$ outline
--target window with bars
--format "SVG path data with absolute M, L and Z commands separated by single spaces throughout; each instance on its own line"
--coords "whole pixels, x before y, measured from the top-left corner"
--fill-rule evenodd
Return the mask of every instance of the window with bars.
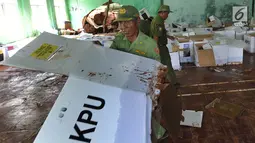
M 50 22 L 49 18 L 48 13 L 47 7 L 46 0 L 30 0 L 31 9 L 32 13 L 32 25 L 34 30 L 44 31 L 45 30 L 49 30 L 51 29 Z
M 9 42 L 13 42 L 13 41 L 22 39 L 24 36 L 23 25 L 22 27 L 21 17 L 19 13 L 19 9 L 18 7 L 17 0 L 0 0 L 0 38 L 0 42 L 4 43 Z
M 54 0 L 54 3 L 56 16 L 58 28 L 64 28 L 64 21 L 68 20 L 67 19 L 65 0 Z

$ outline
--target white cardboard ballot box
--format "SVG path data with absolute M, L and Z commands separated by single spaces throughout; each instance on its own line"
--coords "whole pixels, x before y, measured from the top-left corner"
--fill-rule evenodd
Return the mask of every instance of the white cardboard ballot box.
M 211 40 L 210 43 L 212 45 L 215 59 L 216 65 L 234 64 L 242 64 L 243 62 L 243 50 L 246 45 L 243 41 L 239 40 L 231 39 L 223 39 L 219 40 Z
M 193 63 L 194 61 L 194 53 L 193 42 L 190 40 L 186 41 L 188 40 L 178 40 L 178 44 L 180 49 L 180 62 L 183 63 Z
M 129 90 L 125 90 L 81 79 L 72 77 L 70 77 L 60 94 L 48 116 L 35 140 L 35 143 L 78 143 L 82 142 L 87 143 L 87 142 L 94 143 L 148 143 L 150 142 L 150 127 L 151 111 L 151 100 L 147 97 L 145 93 Z
M 15 55 L 4 62 L 5 65 L 10 65 L 22 68 L 69 75 L 67 82 L 61 92 L 53 107 L 44 123 L 35 140 L 35 143 L 53 143 L 57 142 L 66 143 L 78 143 L 82 142 L 101 143 L 150 143 L 152 102 L 148 94 L 150 81 L 157 66 L 160 63 L 154 60 L 120 51 L 107 48 L 95 48 L 90 42 L 64 38 L 59 36 L 48 33 L 43 33 L 33 41 L 17 52 Z M 49 61 L 48 57 L 52 57 Z
M 179 52 L 174 52 L 170 53 L 170 54 L 172 66 L 174 70 L 181 70 L 182 66 L 181 68 L 180 61 L 180 59 Z
M 247 45 L 245 48 L 246 51 L 250 53 L 255 53 L 255 33 L 250 33 L 252 34 L 248 34 L 244 35 L 244 40 Z
M 228 64 L 237 63 L 242 64 L 243 62 L 243 51 L 244 49 L 247 45 L 244 41 L 240 40 L 233 40 L 229 43 L 228 44 L 229 49 L 228 56 Z
M 220 41 L 214 40 L 213 40 L 209 42 L 213 49 L 214 56 L 216 65 L 219 66 L 220 66 L 224 65 L 228 63 L 228 59 L 229 47 L 225 44 L 220 43 Z

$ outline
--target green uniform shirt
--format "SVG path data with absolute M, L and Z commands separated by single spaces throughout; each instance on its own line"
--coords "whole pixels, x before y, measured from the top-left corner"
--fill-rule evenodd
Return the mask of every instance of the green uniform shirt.
M 122 33 L 118 33 L 115 38 L 110 48 L 126 52 L 141 56 L 157 60 L 158 61 L 160 61 L 159 51 L 157 45 L 155 41 L 140 31 L 139 32 L 137 39 L 133 42 L 131 43 Z
M 159 38 L 158 41 L 158 45 L 160 46 L 164 45 L 163 46 L 167 45 L 168 40 L 167 39 L 167 34 L 164 24 L 164 20 L 158 15 L 152 20 L 150 30 L 151 34 L 151 37 L 157 36 Z

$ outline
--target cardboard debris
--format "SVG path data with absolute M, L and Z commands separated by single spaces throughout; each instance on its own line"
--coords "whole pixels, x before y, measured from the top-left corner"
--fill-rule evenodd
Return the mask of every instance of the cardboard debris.
M 244 108 L 238 105 L 234 104 L 224 101 L 220 100 L 222 99 L 217 98 L 216 99 L 206 106 L 205 108 L 212 112 L 216 113 L 225 117 L 227 117 L 231 119 L 233 119 L 239 116 L 243 113 L 244 109 Z
M 182 120 L 180 124 L 184 126 L 187 126 L 200 128 L 202 127 L 203 111 L 198 111 L 188 110 L 184 110 L 182 113 L 183 117 L 184 115 L 184 120 L 183 122 Z
M 213 68 L 215 67 L 210 67 L 209 70 L 212 71 L 217 72 L 221 73 L 219 72 L 223 72 L 226 71 L 222 68 L 217 67 Z

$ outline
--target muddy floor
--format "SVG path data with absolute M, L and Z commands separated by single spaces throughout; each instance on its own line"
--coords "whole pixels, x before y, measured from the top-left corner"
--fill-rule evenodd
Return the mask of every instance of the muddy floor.
M 201 129 L 186 127 L 182 127 L 177 143 L 255 143 L 255 55 L 245 53 L 244 61 L 245 65 L 219 67 L 221 69 L 197 68 L 192 65 L 184 65 L 183 70 L 177 72 L 178 79 L 181 84 L 181 88 L 178 92 L 182 101 L 183 109 L 202 111 L 204 111 L 203 124 Z M 65 83 L 67 79 L 66 76 L 21 69 L 0 66 L 0 143 L 28 143 L 32 142 L 48 114 Z M 246 110 L 243 114 L 235 119 L 230 119 L 206 110 L 204 107 L 216 98 L 220 98 L 225 101 L 242 106 Z M 166 143 L 171 143 L 170 139 L 163 141 Z

